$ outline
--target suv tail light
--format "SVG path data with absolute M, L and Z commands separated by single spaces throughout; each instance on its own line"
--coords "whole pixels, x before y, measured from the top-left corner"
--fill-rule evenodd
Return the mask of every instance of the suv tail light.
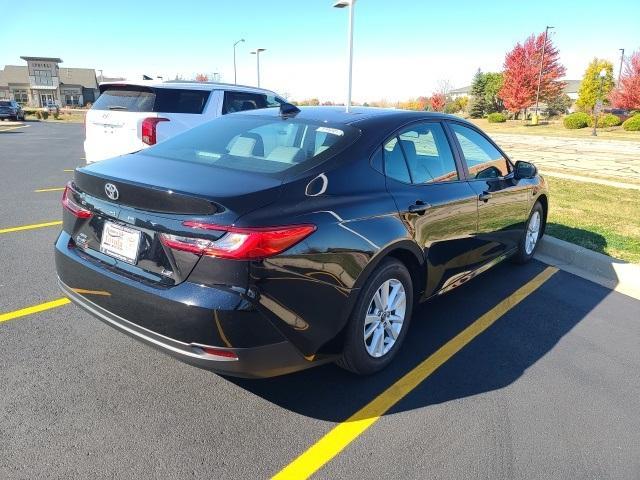
M 73 201 L 70 194 L 74 191 L 72 184 L 72 182 L 68 182 L 64 190 L 62 198 L 62 203 L 63 207 L 73 214 L 75 217 L 84 219 L 92 217 L 92 212 L 82 207 Z
M 161 233 L 160 238 L 163 245 L 176 250 L 185 251 L 201 255 L 238 260 L 253 260 L 265 258 L 279 254 L 301 241 L 316 230 L 316 225 L 300 225 L 276 227 L 254 228 L 243 228 L 223 226 L 190 221 L 184 221 L 183 225 L 191 228 L 203 230 L 214 230 L 227 232 L 216 241 L 201 238 L 181 236 Z
M 169 119 L 160 117 L 148 117 L 143 120 L 141 126 L 141 138 L 144 143 L 148 145 L 153 145 L 157 143 L 157 135 L 156 137 L 157 124 L 164 121 L 170 121 Z

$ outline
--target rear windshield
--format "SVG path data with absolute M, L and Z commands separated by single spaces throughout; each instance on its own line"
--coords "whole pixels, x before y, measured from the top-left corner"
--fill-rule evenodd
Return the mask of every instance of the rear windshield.
M 10 101 L 0 101 L 0 106 L 12 106 L 12 105 Z
M 167 140 L 143 152 L 147 155 L 250 172 L 270 173 L 277 174 L 301 165 L 304 170 L 332 156 L 357 138 L 360 130 L 347 125 L 316 122 L 271 116 L 233 114 L 220 117 Z
M 107 88 L 97 99 L 92 108 L 96 110 L 114 110 L 136 112 L 155 112 L 201 114 L 210 95 L 210 91 L 181 89 L 157 88 L 127 86 L 119 87 L 115 86 Z

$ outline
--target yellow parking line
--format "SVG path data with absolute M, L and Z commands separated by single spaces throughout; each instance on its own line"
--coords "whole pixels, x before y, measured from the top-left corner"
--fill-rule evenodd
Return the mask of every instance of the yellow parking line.
M 547 267 L 546 269 L 483 315 L 397 381 L 378 396 L 346 420 L 336 426 L 311 447 L 273 477 L 275 479 L 297 479 L 308 478 L 327 463 L 370 427 L 382 416 L 448 360 L 510 310 L 537 289 L 559 270 L 554 267 Z
M 38 189 L 33 192 L 39 193 L 46 192 L 52 192 L 63 191 L 64 189 L 64 187 L 52 187 L 54 188 L 50 188 Z
M 67 172 L 74 172 L 74 169 L 65 169 L 62 171 Z
M 14 130 L 16 129 L 28 127 L 28 125 L 18 125 L 20 126 L 8 127 L 4 128 L 0 128 L 0 132 Z
M 48 222 L 43 223 L 26 225 L 1 229 L 0 230 L 0 234 L 8 233 L 27 230 L 35 229 L 53 226 L 57 226 L 62 224 L 62 221 L 54 221 Z
M 71 302 L 66 298 L 58 298 L 60 299 L 39 304 L 33 306 L 10 312 L 2 314 L 0 314 L 0 323 L 15 319 L 21 317 L 40 312 L 65 305 Z

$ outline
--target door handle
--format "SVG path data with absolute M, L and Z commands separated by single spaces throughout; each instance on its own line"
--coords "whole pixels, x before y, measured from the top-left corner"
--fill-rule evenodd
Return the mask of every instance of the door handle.
M 484 191 L 486 192 L 480 193 L 478 199 L 486 203 L 488 200 L 492 198 L 493 194 L 488 192 Z
M 416 202 L 408 207 L 408 212 L 413 213 L 422 214 L 431 207 L 431 205 L 420 200 L 417 200 Z

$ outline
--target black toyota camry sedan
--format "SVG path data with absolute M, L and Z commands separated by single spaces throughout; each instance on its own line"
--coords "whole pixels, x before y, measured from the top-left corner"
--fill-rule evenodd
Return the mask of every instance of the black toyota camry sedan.
M 276 108 L 226 115 L 145 150 L 78 168 L 63 194 L 64 225 L 54 248 L 60 287 L 72 301 L 107 324 L 191 364 L 225 374 L 252 377 L 274 376 L 332 361 L 357 374 L 375 373 L 391 362 L 404 341 L 415 304 L 451 290 L 508 257 L 520 263 L 530 260 L 544 231 L 548 208 L 548 189 L 532 163 L 512 162 L 494 142 L 474 125 L 457 117 L 423 112 L 360 108 L 347 113 L 342 108 L 320 107 L 298 108 L 287 104 Z

